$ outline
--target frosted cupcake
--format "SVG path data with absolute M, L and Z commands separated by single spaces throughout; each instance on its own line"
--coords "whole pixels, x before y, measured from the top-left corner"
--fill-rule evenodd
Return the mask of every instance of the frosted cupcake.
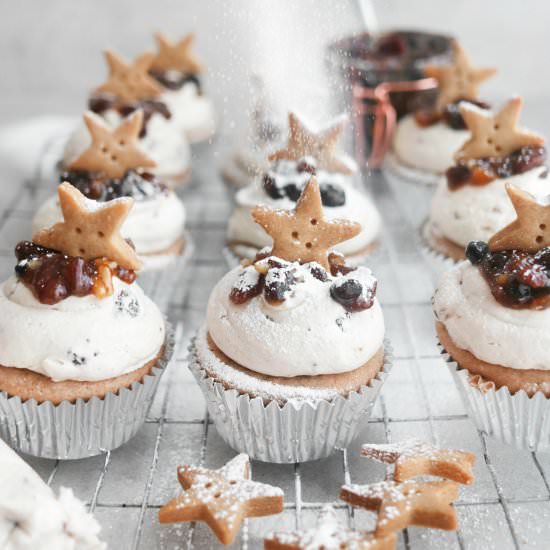
M 429 65 L 424 68 L 425 75 L 437 79 L 438 91 L 434 107 L 427 109 L 421 109 L 404 117 L 397 125 L 393 141 L 393 151 L 388 164 L 388 170 L 405 179 L 424 184 L 434 184 L 452 163 L 454 154 L 468 138 L 469 134 L 460 110 L 460 104 L 466 102 L 487 108 L 486 104 L 478 100 L 478 89 L 480 83 L 494 74 L 494 69 L 477 69 L 472 67 L 463 49 L 457 42 L 452 41 L 453 57 L 452 62 L 446 65 Z
M 147 53 L 137 58 L 133 63 L 129 64 L 112 51 L 107 50 L 105 54 L 109 69 L 109 79 L 90 94 L 89 109 L 100 116 L 111 126 L 115 127 L 119 125 L 123 118 L 141 108 L 144 114 L 139 136 L 140 147 L 156 164 L 152 172 L 158 176 L 171 188 L 189 182 L 191 173 L 191 156 L 188 141 L 174 122 L 174 115 L 162 98 L 163 88 L 148 73 L 154 58 L 153 54 Z M 90 146 L 90 136 L 84 124 L 79 125 L 67 141 L 60 168 L 64 170 Z
M 472 136 L 455 154 L 455 163 L 447 170 L 445 179 L 441 181 L 433 198 L 429 220 L 423 228 L 424 240 L 432 256 L 436 255 L 454 261 L 464 259 L 464 249 L 471 240 L 486 240 L 514 219 L 514 209 L 506 193 L 506 185 L 510 184 L 536 195 L 547 194 L 550 189 L 545 165 L 546 153 L 542 137 L 517 127 L 522 101 L 518 96 L 510 100 L 497 114 L 466 104 L 459 107 Z
M 67 170 L 61 174 L 61 181 L 68 181 L 88 198 L 103 203 L 122 197 L 134 198 L 134 205 L 121 230 L 123 236 L 131 240 L 143 263 L 143 270 L 163 268 L 183 255 L 187 245 L 183 232 L 185 219 L 184 205 L 178 198 L 159 178 L 149 171 L 155 169 L 155 162 L 140 149 L 138 136 L 143 118 L 143 111 L 139 110 L 123 120 L 117 128 L 111 128 L 98 116 L 90 112 L 84 114 L 84 120 L 89 132 L 91 143 L 89 148 L 67 166 Z M 48 227 L 63 219 L 58 197 L 52 196 L 38 210 L 33 221 L 33 232 Z
M 361 228 L 354 222 L 324 219 L 320 189 L 315 177 L 311 177 L 294 210 L 274 210 L 261 205 L 253 210 L 254 219 L 273 237 L 273 248 L 260 254 L 245 267 L 234 267 L 213 289 L 208 304 L 206 325 L 200 329 L 191 349 L 191 367 L 207 399 L 209 410 L 220 434 L 234 448 L 259 460 L 282 463 L 316 459 L 333 453 L 336 448 L 346 446 L 354 437 L 360 423 L 366 420 L 389 369 L 390 358 L 384 344 L 384 320 L 376 295 L 377 281 L 366 267 L 349 267 L 341 255 L 328 252 L 332 246 L 358 234 Z
M 361 224 L 361 231 L 351 239 L 337 244 L 335 251 L 343 254 L 351 261 L 359 262 L 374 250 L 380 230 L 381 218 L 373 202 L 353 185 L 354 165 L 351 159 L 341 158 L 335 153 L 335 146 L 344 126 L 344 121 L 340 120 L 318 133 L 313 133 L 291 112 L 289 118 L 289 137 L 287 147 L 272 154 L 269 158 L 271 162 L 270 169 L 236 194 L 236 208 L 229 221 L 227 239 L 235 263 L 241 258 L 253 258 L 258 251 L 270 245 L 272 241 L 268 233 L 254 222 L 250 212 L 259 204 L 279 209 L 292 210 L 311 176 L 315 175 L 319 185 L 325 214 L 328 219 L 348 219 Z
M 550 419 L 550 329 L 550 208 L 547 197 L 540 203 L 530 194 L 508 184 L 508 192 L 517 215 L 517 219 L 493 236 L 488 243 L 477 241 L 469 243 L 466 260 L 443 276 L 433 300 L 438 335 L 463 396 L 479 429 L 504 441 L 531 450 L 544 450 L 550 448 L 550 433 L 547 426 Z
M 35 234 L 32 241 L 19 242 L 15 250 L 17 261 L 14 275 L 0 286 L 0 436 L 22 452 L 50 458 L 81 458 L 116 448 L 132 437 L 143 423 L 160 376 L 172 350 L 172 340 L 160 311 L 134 281 L 141 263 L 133 248 L 118 233 L 134 202 L 129 198 L 120 198 L 101 204 L 87 199 L 67 182 L 57 188 L 64 220 Z
M 162 33 L 156 33 L 158 50 L 151 64 L 149 74 L 164 88 L 160 98 L 167 106 L 171 113 L 173 121 L 191 143 L 206 140 L 214 134 L 216 125 L 213 105 L 211 101 L 204 93 L 200 75 L 205 69 L 198 61 L 191 50 L 194 38 L 193 34 L 188 34 L 175 43 Z

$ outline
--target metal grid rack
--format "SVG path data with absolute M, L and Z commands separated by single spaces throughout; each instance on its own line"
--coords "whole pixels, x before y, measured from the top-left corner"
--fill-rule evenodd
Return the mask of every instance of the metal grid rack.
M 466 414 L 452 380 L 437 351 L 430 300 L 434 287 L 417 247 L 416 232 L 398 208 L 388 186 L 380 176 L 371 175 L 364 184 L 373 195 L 386 223 L 381 243 L 370 264 L 379 281 L 379 294 L 396 357 L 393 371 L 382 390 L 373 415 L 351 447 L 328 459 L 295 465 L 252 464 L 254 479 L 280 486 L 285 490 L 285 511 L 279 516 L 246 521 L 234 548 L 262 548 L 262 536 L 273 529 L 288 530 L 314 525 L 318 512 L 324 503 L 334 502 L 343 520 L 363 529 L 374 526 L 374 514 L 351 509 L 336 499 L 341 485 L 346 482 L 372 482 L 384 478 L 385 467 L 359 457 L 360 442 L 390 442 L 416 436 L 446 446 L 470 449 L 477 454 L 476 484 L 463 488 L 457 506 L 461 529 L 457 533 L 411 528 L 400 534 L 399 549 L 487 549 L 548 548 L 548 526 L 550 518 L 550 455 L 514 450 L 478 433 Z M 234 455 L 209 422 L 204 400 L 186 366 L 186 349 L 190 338 L 201 321 L 210 289 L 226 270 L 221 253 L 231 201 L 212 160 L 223 157 L 224 143 L 220 138 L 214 147 L 205 145 L 195 150 L 193 186 L 181 193 L 188 211 L 188 227 L 196 246 L 195 254 L 185 273 L 170 276 L 176 287 L 169 286 L 165 274 L 146 278 L 143 286 L 165 309 L 176 325 L 178 343 L 175 358 L 162 380 L 146 425 L 133 440 L 118 450 L 93 458 L 77 461 L 54 461 L 25 457 L 52 487 L 69 486 L 86 503 L 103 526 L 102 536 L 113 550 L 218 548 L 216 540 L 202 524 L 160 526 L 156 516 L 160 506 L 179 491 L 175 466 L 187 462 L 219 467 Z M 4 183 L 0 189 L 0 277 L 3 281 L 13 270 L 13 247 L 18 240 L 30 237 L 30 219 L 37 206 L 54 191 L 53 182 L 32 176 L 25 181 L 4 166 Z

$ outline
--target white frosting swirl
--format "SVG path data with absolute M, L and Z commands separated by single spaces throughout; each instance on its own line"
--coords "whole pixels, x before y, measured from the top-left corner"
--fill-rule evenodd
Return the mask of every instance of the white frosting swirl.
M 15 277 L 11 277 L 0 286 L 0 364 L 7 367 L 24 368 L 45 375 L 55 381 L 67 380 L 94 381 L 112 378 L 135 370 L 143 366 L 158 354 L 165 338 L 165 325 L 162 315 L 156 306 L 143 292 L 137 284 L 129 285 L 113 276 L 114 292 L 110 297 L 99 299 L 93 295 L 82 297 L 71 296 L 54 305 L 41 304 L 26 286 Z
M 208 303 L 207 314 L 207 326 L 213 341 L 227 356 L 250 370 L 272 376 L 291 377 L 302 375 L 332 374 L 351 371 L 365 364 L 383 346 L 384 330 L 384 319 L 377 299 L 369 309 L 349 314 L 330 295 L 331 281 L 322 282 L 312 276 L 308 270 L 296 264 L 303 281 L 293 286 L 291 293 L 281 305 L 272 305 L 261 296 L 252 299 L 242 305 L 235 305 L 229 298 L 230 291 L 239 278 L 242 268 L 238 267 L 226 274 L 213 289 Z M 362 267 L 349 275 L 368 283 L 372 278 L 369 269 Z
M 290 210 L 296 207 L 296 203 L 287 198 L 274 199 L 266 194 L 259 181 L 255 181 L 248 186 L 240 190 L 236 195 L 236 207 L 228 223 L 228 240 L 246 243 L 261 249 L 272 244 L 272 239 L 261 226 L 255 223 L 251 215 L 251 210 L 257 205 L 262 204 L 271 208 Z M 364 248 L 375 241 L 379 234 L 381 223 L 381 217 L 373 202 L 365 194 L 360 192 L 349 184 L 345 186 L 346 200 L 345 205 L 333 207 L 323 207 L 324 214 L 327 219 L 345 219 L 361 223 L 361 232 L 356 236 L 335 246 L 334 250 L 345 255 L 350 255 L 361 252 Z
M 105 550 L 107 546 L 98 539 L 100 527 L 96 520 L 87 512 L 83 503 L 74 497 L 71 490 L 61 486 L 58 497 L 29 465 L 0 439 L 0 487 L 0 544 L 3 550 Z
M 539 310 L 507 308 L 497 302 L 493 296 L 487 283 L 477 268 L 468 262 L 464 262 L 443 275 L 433 300 L 434 311 L 437 317 L 444 325 L 455 345 L 470 352 L 478 358 L 486 362 L 520 370 L 527 369 L 550 370 L 550 309 Z
M 513 221 L 516 217 L 514 209 L 505 189 L 505 185 L 509 183 L 536 196 L 547 195 L 550 191 L 550 179 L 540 177 L 547 169 L 542 166 L 508 178 L 497 179 L 485 185 L 465 185 L 455 191 L 449 190 L 446 179 L 442 178 L 433 197 L 431 209 L 430 219 L 441 235 L 455 243 L 461 246 L 466 246 L 471 240 L 482 240 L 487 241 L 498 231 Z
M 162 94 L 161 99 L 168 107 L 172 115 L 174 124 L 187 136 L 190 141 L 197 141 L 205 139 L 214 134 L 216 125 L 213 105 L 210 99 L 203 95 L 199 95 L 196 87 L 194 83 L 185 83 L 180 90 L 167 90 Z
M 400 161 L 409 166 L 434 173 L 444 173 L 446 169 L 454 163 L 453 155 L 469 137 L 470 133 L 466 130 L 454 130 L 444 123 L 440 122 L 423 128 L 417 124 L 413 114 L 409 114 L 398 122 L 393 141 L 393 149 Z
M 134 244 L 138 254 L 149 254 L 159 252 L 169 247 L 177 241 L 182 235 L 185 219 L 185 212 L 184 205 L 172 191 L 168 191 L 144 199 L 135 201 L 128 217 L 121 228 L 121 234 L 126 238 L 130 238 Z M 32 223 L 33 234 L 40 229 L 51 226 L 63 219 L 57 196 L 52 196 L 37 210 Z
M 172 121 L 165 119 L 160 113 L 154 113 L 147 123 L 146 135 L 139 140 L 139 146 L 146 154 L 156 162 L 157 166 L 149 170 L 163 179 L 168 179 L 182 174 L 190 169 L 191 154 L 188 142 Z M 70 136 L 65 147 L 62 165 L 67 166 L 89 147 L 91 140 L 88 130 L 82 121 Z M 110 109 L 100 114 L 111 127 L 117 127 L 122 119 L 121 115 L 115 110 Z

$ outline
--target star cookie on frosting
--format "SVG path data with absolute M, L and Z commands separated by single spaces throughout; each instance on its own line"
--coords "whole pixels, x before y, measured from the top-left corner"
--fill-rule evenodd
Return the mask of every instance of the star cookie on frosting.
M 173 499 L 159 510 L 159 522 L 164 523 L 202 521 L 208 524 L 222 544 L 232 544 L 244 519 L 248 517 L 257 517 L 273 515 L 283 511 L 283 492 L 279 488 L 250 480 L 250 470 L 249 459 L 246 454 L 239 454 L 219 470 L 211 470 L 206 468 L 186 465 L 178 467 L 178 479 L 184 490 L 183 494 Z
M 143 121 L 143 110 L 137 110 L 124 119 L 117 128 L 110 128 L 102 118 L 91 112 L 86 112 L 83 117 L 90 134 L 92 141 L 91 145 L 76 159 L 69 165 L 69 169 L 76 170 L 97 171 L 102 173 L 109 178 L 121 178 L 129 169 L 138 168 L 155 167 L 156 163 L 145 153 L 138 146 L 139 135 Z
M 360 224 L 346 220 L 325 220 L 323 212 L 320 190 L 316 179 L 313 175 L 304 188 L 294 210 L 276 210 L 261 205 L 255 207 L 252 211 L 253 218 L 273 239 L 272 255 L 291 262 L 296 261 L 301 263 L 318 262 L 328 271 L 330 268 L 328 258 L 329 251 L 334 245 L 352 238 L 360 232 L 361 228 Z
M 159 32 L 155 36 L 158 46 L 158 52 L 152 62 L 151 69 L 155 71 L 165 71 L 174 70 L 189 74 L 197 74 L 204 69 L 192 52 L 191 49 L 194 39 L 194 34 L 187 34 L 178 41 L 174 43 L 165 35 Z
M 519 250 L 530 253 L 534 253 L 543 248 L 550 246 L 550 195 L 544 198 L 544 202 L 539 202 L 534 196 L 527 192 L 519 189 L 510 184 L 506 184 L 506 190 L 516 212 L 516 219 L 493 236 L 488 243 L 491 252 L 507 250 Z
M 366 444 L 362 446 L 361 455 L 383 463 L 395 465 L 393 479 L 400 482 L 414 477 L 426 475 L 436 476 L 465 484 L 471 484 L 474 479 L 472 468 L 475 461 L 475 454 L 459 450 L 447 450 L 416 439 L 392 444 Z
M 59 251 L 69 256 L 81 257 L 87 260 L 106 258 L 129 270 L 136 270 L 141 267 L 141 263 L 135 251 L 120 234 L 120 228 L 127 217 L 134 201 L 130 198 L 120 198 L 104 203 L 98 203 L 87 198 L 67 181 L 58 186 L 58 194 L 64 221 L 57 223 L 51 227 L 38 231 L 33 237 L 33 242 L 41 246 Z
M 315 133 L 306 127 L 304 123 L 293 113 L 288 113 L 289 133 L 287 147 L 275 152 L 268 157 L 270 161 L 283 159 L 298 161 L 304 157 L 311 156 L 317 161 L 317 167 L 328 171 L 339 172 L 345 174 L 352 174 L 353 170 L 345 161 L 338 157 L 335 148 L 347 121 L 342 117 L 322 131 Z
M 151 53 L 145 53 L 135 59 L 133 63 L 129 64 L 117 54 L 110 50 L 105 50 L 105 56 L 109 69 L 109 76 L 107 81 L 96 89 L 96 92 L 112 94 L 124 101 L 133 102 L 147 99 L 158 96 L 162 93 L 162 89 L 152 77 L 148 74 L 154 55 Z
M 540 146 L 544 144 L 544 138 L 534 133 L 518 128 L 517 124 L 522 105 L 522 98 L 514 97 L 507 102 L 498 113 L 494 114 L 467 103 L 461 104 L 460 111 L 468 128 L 472 135 L 455 154 L 455 160 L 466 160 L 493 157 L 504 157 L 526 146 Z
M 438 94 L 436 104 L 436 110 L 440 112 L 449 104 L 461 100 L 476 100 L 478 97 L 478 90 L 480 83 L 497 73 L 495 68 L 473 68 L 464 50 L 456 40 L 451 42 L 453 53 L 453 59 L 451 63 L 447 65 L 428 65 L 423 69 L 426 76 L 436 79 L 438 83 Z
M 321 510 L 316 527 L 291 533 L 276 533 L 268 536 L 264 542 L 264 550 L 340 550 L 344 548 L 359 550 L 394 550 L 396 546 L 396 535 L 391 533 L 383 537 L 379 537 L 372 533 L 351 529 L 339 522 L 333 506 L 327 505 Z
M 438 481 L 422 482 L 406 481 L 401 483 L 390 480 L 367 485 L 352 484 L 343 486 L 340 494 L 340 498 L 353 506 L 362 507 L 378 513 L 377 525 L 375 533 L 379 536 L 383 536 L 411 526 L 418 526 L 448 530 L 457 530 L 457 519 L 456 512 L 452 504 L 459 496 L 459 485 L 450 481 Z

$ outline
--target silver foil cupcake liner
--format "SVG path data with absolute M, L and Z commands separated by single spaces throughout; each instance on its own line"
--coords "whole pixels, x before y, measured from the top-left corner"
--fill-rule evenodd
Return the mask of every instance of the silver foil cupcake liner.
M 76 459 L 94 456 L 121 446 L 135 435 L 144 423 L 160 379 L 172 356 L 175 344 L 174 333 L 171 325 L 167 323 L 165 344 L 163 354 L 151 371 L 139 382 L 135 382 L 128 388 L 122 388 L 116 393 L 108 393 L 102 398 L 94 397 L 86 401 L 79 399 L 74 402 L 65 401 L 56 406 L 49 401 L 38 404 L 35 400 L 22 401 L 19 397 L 0 392 L 0 437 L 11 446 L 21 452 L 43 458 L 60 459 Z
M 245 453 L 259 461 L 275 463 L 291 463 L 309 461 L 326 457 L 349 445 L 370 416 L 379 392 L 391 369 L 393 359 L 390 341 L 384 341 L 384 365 L 372 381 L 345 397 L 339 395 L 331 399 L 300 400 L 291 398 L 282 404 L 275 400 L 268 400 L 264 397 L 252 397 L 247 394 L 240 394 L 236 389 L 226 389 L 223 384 L 213 379 L 201 366 L 196 346 L 200 333 L 190 345 L 190 368 L 206 398 L 209 413 L 221 437 L 236 451 Z
M 459 365 L 440 344 L 443 356 L 451 372 L 462 399 L 477 429 L 494 438 L 520 449 L 525 449 L 533 452 L 550 450 L 550 400 L 540 391 L 529 397 L 525 391 L 520 391 L 512 395 L 507 387 L 496 388 L 490 383 L 480 385 L 472 383 L 470 373 Z
M 428 216 L 432 198 L 436 185 L 442 176 L 408 168 L 400 164 L 397 160 L 394 155 L 390 153 L 387 157 L 384 164 L 383 171 L 384 177 L 390 188 L 401 210 L 413 227 L 419 227 L 423 220 Z
M 184 232 L 183 237 L 185 240 L 185 247 L 182 253 L 170 259 L 166 265 L 160 269 L 156 269 L 142 272 L 139 275 L 139 283 L 141 287 L 148 296 L 152 297 L 159 308 L 165 314 L 171 304 L 183 304 L 188 289 L 189 281 L 189 276 L 188 267 L 195 250 L 195 245 L 188 232 Z
M 432 248 L 431 244 L 427 235 L 427 231 L 429 231 L 429 220 L 425 219 L 421 225 L 419 231 L 420 251 L 426 263 L 428 264 L 434 282 L 436 285 L 443 274 L 456 266 L 461 263 Z

